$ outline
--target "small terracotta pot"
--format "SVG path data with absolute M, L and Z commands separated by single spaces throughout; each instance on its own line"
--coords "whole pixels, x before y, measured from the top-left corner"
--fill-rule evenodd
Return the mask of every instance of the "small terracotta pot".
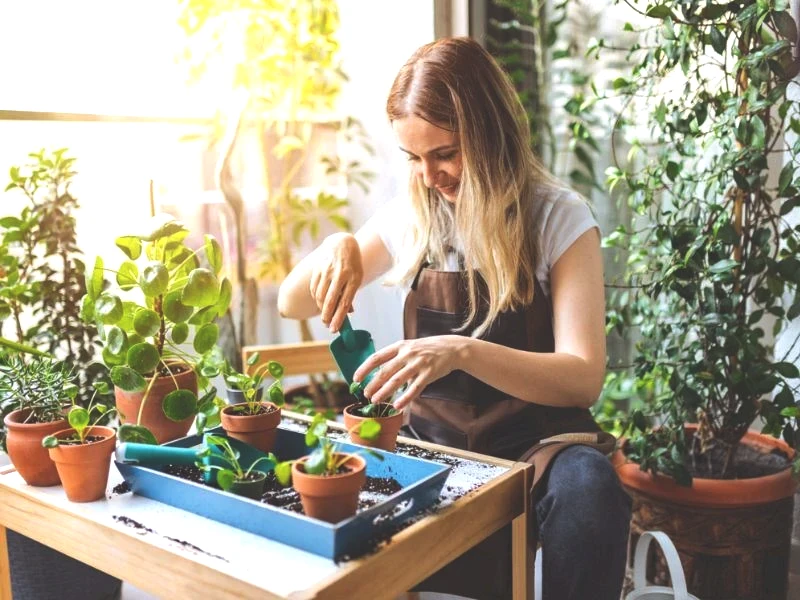
M 164 413 L 162 406 L 164 397 L 171 392 L 177 389 L 186 389 L 197 395 L 197 376 L 187 365 L 183 365 L 187 370 L 172 376 L 159 376 L 152 386 L 144 407 L 140 424 L 150 430 L 160 444 L 186 436 L 194 420 L 194 416 L 178 421 L 172 421 Z M 127 392 L 115 386 L 115 392 L 116 406 L 120 414 L 120 422 L 136 424 L 144 392 Z
M 45 423 L 23 423 L 32 410 L 24 409 L 11 412 L 3 419 L 7 432 L 7 451 L 11 461 L 18 472 L 28 485 L 35 486 L 52 486 L 60 484 L 58 472 L 46 449 L 41 444 L 43 438 L 56 432 L 69 427 L 66 419 Z
M 248 444 L 265 453 L 270 452 L 274 445 L 278 426 L 281 420 L 281 409 L 272 403 L 266 402 L 258 403 L 269 410 L 266 414 L 252 415 L 235 413 L 237 407 L 246 406 L 246 403 L 231 405 L 224 408 L 220 414 L 222 426 L 229 436 Z
M 85 444 L 63 445 L 48 449 L 50 458 L 55 462 L 68 499 L 73 502 L 91 502 L 104 497 L 107 485 L 110 465 L 110 456 L 115 451 L 116 434 L 114 430 L 107 427 L 96 426 L 87 428 L 87 436 L 103 436 L 102 440 Z M 52 434 L 61 440 L 71 436 L 76 432 L 72 429 L 65 429 Z
M 396 414 L 388 417 L 365 417 L 357 413 L 358 404 L 352 404 L 344 409 L 344 423 L 349 433 L 350 439 L 353 443 L 365 446 L 377 448 L 388 451 L 394 451 L 396 446 L 396 440 L 399 430 L 403 423 L 403 415 L 401 411 Z M 369 418 L 373 419 L 381 425 L 381 430 L 379 436 L 374 440 L 368 440 L 361 437 L 357 434 L 358 425 Z
M 332 476 L 310 475 L 304 472 L 304 464 L 308 457 L 303 457 L 294 462 L 292 466 L 292 479 L 294 489 L 300 494 L 304 512 L 308 516 L 332 523 L 336 523 L 355 514 L 357 509 L 359 493 L 366 481 L 366 464 L 363 458 L 356 455 L 350 455 L 344 465 L 350 471 Z M 343 456 L 336 454 L 337 459 Z

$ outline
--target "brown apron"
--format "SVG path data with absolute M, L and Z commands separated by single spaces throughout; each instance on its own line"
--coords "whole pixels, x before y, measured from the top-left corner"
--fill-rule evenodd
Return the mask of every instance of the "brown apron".
M 582 444 L 594 446 L 607 453 L 613 449 L 614 437 L 601 433 L 587 409 L 544 406 L 520 400 L 486 384 L 462 371 L 455 371 L 427 386 L 411 406 L 409 424 L 412 431 L 422 439 L 439 444 L 482 453 L 509 460 L 522 460 L 534 465 L 534 479 L 531 494 L 529 541 L 534 549 L 538 540 L 534 507 L 540 487 L 549 466 L 558 453 L 571 445 Z M 462 325 L 466 316 L 467 300 L 466 278 L 463 271 L 436 271 L 423 266 L 413 282 L 404 306 L 404 335 L 406 339 L 453 334 L 471 335 L 471 326 L 460 332 L 453 331 Z M 459 594 L 474 598 L 510 598 L 510 528 L 506 527 L 425 581 L 418 589 Z M 501 313 L 480 339 L 512 348 L 537 352 L 554 352 L 552 306 L 536 280 L 532 306 Z

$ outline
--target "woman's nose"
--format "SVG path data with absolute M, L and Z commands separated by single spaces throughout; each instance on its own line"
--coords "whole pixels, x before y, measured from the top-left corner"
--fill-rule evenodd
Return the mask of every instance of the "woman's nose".
M 427 161 L 423 161 L 420 166 L 420 173 L 423 179 L 423 182 L 426 187 L 431 188 L 435 187 L 436 177 L 436 172 L 437 172 L 435 163 Z

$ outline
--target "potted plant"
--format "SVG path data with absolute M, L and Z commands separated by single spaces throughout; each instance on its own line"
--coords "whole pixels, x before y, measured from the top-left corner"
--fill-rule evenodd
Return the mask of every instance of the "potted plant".
M 298 459 L 278 463 L 275 467 L 275 473 L 279 482 L 286 487 L 291 483 L 300 496 L 305 514 L 328 522 L 335 523 L 354 515 L 357 509 L 359 493 L 366 481 L 366 461 L 356 453 L 340 453 L 338 445 L 326 437 L 328 424 L 323 415 L 317 414 L 312 420 L 306 433 L 305 442 L 308 447 L 317 447 L 308 455 Z M 380 432 L 380 426 L 375 420 L 367 420 L 358 425 L 360 435 L 367 439 L 376 437 Z M 383 456 L 365 447 L 361 452 L 366 452 L 378 459 L 383 461 Z
M 394 451 L 396 444 L 396 439 L 403 422 L 403 414 L 390 403 L 371 403 L 365 399 L 361 393 L 362 384 L 354 382 L 350 387 L 350 391 L 358 401 L 344 408 L 344 423 L 349 433 L 351 441 L 356 444 L 379 448 L 388 451 Z M 376 421 L 380 426 L 380 434 L 370 440 L 359 436 L 360 424 L 369 419 Z
M 98 257 L 91 273 L 87 274 L 87 292 L 82 305 L 82 317 L 97 323 L 103 343 L 102 358 L 109 367 L 121 420 L 120 438 L 129 441 L 148 441 L 163 443 L 186 435 L 196 415 L 198 430 L 217 423 L 221 402 L 216 399 L 216 389 L 209 387 L 209 378 L 219 374 L 207 366 L 199 372 L 196 365 L 214 348 L 218 338 L 218 327 L 214 320 L 228 310 L 231 297 L 231 285 L 228 278 L 218 278 L 222 265 L 222 251 L 216 240 L 208 234 L 202 247 L 192 251 L 183 243 L 189 232 L 182 224 L 166 214 L 154 217 L 148 232 L 117 237 L 116 244 L 126 257 L 115 272 L 116 286 L 105 290 L 104 261 Z M 199 258 L 202 254 L 210 268 L 201 266 Z M 191 350 L 183 345 L 191 339 Z M 198 400 L 198 389 L 206 391 Z
M 63 364 L 47 357 L 33 356 L 27 361 L 20 356 L 7 355 L 0 364 L 0 405 L 4 414 L 2 436 L 3 445 L 20 476 L 31 486 L 49 486 L 58 485 L 60 481 L 55 465 L 41 445 L 41 438 L 67 427 L 66 412 L 77 392 L 77 387 L 72 382 L 71 375 Z
M 254 461 L 247 469 L 243 468 L 239 460 L 239 452 L 233 449 L 228 439 L 222 436 L 206 434 L 204 438 L 206 448 L 201 458 L 196 464 L 201 470 L 206 471 L 217 470 L 216 481 L 221 489 L 256 500 L 262 497 L 268 471 L 276 464 L 277 460 L 273 454 L 269 454 Z M 272 464 L 267 471 L 254 469 L 262 461 Z M 223 462 L 225 466 L 213 463 Z
M 790 469 L 798 442 L 797 331 L 786 326 L 800 314 L 800 230 L 792 224 L 800 204 L 799 144 L 789 137 L 800 128 L 796 101 L 787 96 L 787 88 L 797 71 L 792 54 L 798 31 L 785 2 L 688 3 L 668 0 L 642 3 L 651 37 L 641 45 L 632 74 L 613 83 L 651 128 L 654 140 L 641 140 L 643 128 L 631 130 L 631 164 L 610 170 L 610 184 L 627 190 L 626 199 L 637 215 L 636 222 L 615 232 L 605 243 L 627 250 L 627 278 L 608 317 L 609 328 L 637 332 L 633 371 L 613 377 L 606 389 L 608 395 L 628 391 L 634 403 L 624 428 L 628 439 L 613 460 L 626 487 L 634 499 L 633 538 L 648 529 L 664 530 L 676 543 L 693 594 L 703 598 L 786 598 L 794 483 Z M 619 124 L 639 126 L 639 120 L 623 117 Z M 785 336 L 777 347 L 772 336 Z M 784 156 L 782 167 L 772 158 Z
M 51 458 L 55 464 L 68 499 L 73 502 L 91 502 L 104 497 L 107 486 L 111 454 L 115 451 L 116 433 L 111 427 L 98 426 L 97 423 L 107 411 L 106 406 L 98 403 L 90 403 L 89 408 L 73 405 L 66 416 L 70 427 L 46 436 L 41 440 L 41 446 L 47 449 Z M 98 418 L 90 425 L 92 412 L 100 413 Z
M 269 452 L 274 445 L 277 429 L 281 419 L 281 407 L 284 403 L 281 382 L 284 370 L 282 365 L 276 361 L 269 361 L 260 366 L 251 374 L 237 372 L 228 367 L 225 374 L 225 382 L 234 388 L 232 391 L 239 392 L 245 401 L 229 405 L 223 408 L 220 419 L 223 427 L 229 436 L 251 445 L 263 452 Z M 267 389 L 268 401 L 262 401 L 264 378 L 267 373 L 275 380 Z M 248 359 L 248 364 L 252 366 L 259 360 L 257 352 Z

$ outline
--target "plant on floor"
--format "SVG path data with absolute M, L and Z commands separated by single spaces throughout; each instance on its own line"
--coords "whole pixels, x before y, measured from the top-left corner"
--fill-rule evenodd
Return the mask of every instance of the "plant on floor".
M 274 454 L 270 453 L 252 462 L 248 468 L 244 469 L 239 461 L 240 453 L 233 448 L 226 437 L 217 435 L 206 434 L 204 438 L 206 446 L 205 450 L 198 458 L 196 466 L 204 471 L 217 470 L 216 480 L 221 489 L 226 491 L 231 490 L 237 482 L 244 482 L 256 480 L 264 480 L 268 471 L 278 462 Z M 266 471 L 262 470 L 256 470 L 255 466 L 262 462 L 270 464 Z M 225 467 L 209 463 L 209 456 L 214 460 L 224 461 Z
M 97 257 L 93 270 L 87 276 L 87 293 L 83 300 L 82 317 L 88 321 L 97 323 L 103 343 L 103 359 L 111 369 L 111 378 L 115 386 L 126 392 L 144 392 L 138 415 L 124 415 L 127 420 L 142 426 L 142 415 L 152 387 L 161 378 L 173 381 L 173 389 L 161 399 L 164 416 L 178 423 L 198 414 L 203 414 L 198 426 L 211 426 L 217 424 L 221 402 L 216 399 L 216 390 L 209 386 L 209 378 L 218 375 L 205 364 L 203 370 L 196 367 L 215 346 L 218 336 L 218 327 L 214 320 L 228 310 L 231 298 L 231 284 L 227 278 L 218 278 L 222 267 L 222 251 L 214 237 L 206 234 L 203 247 L 193 250 L 183 243 L 189 232 L 183 224 L 168 215 L 154 217 L 147 232 L 120 236 L 115 242 L 126 258 L 115 272 L 104 268 L 103 258 Z M 194 371 L 199 389 L 207 391 L 199 400 L 195 390 L 181 388 L 176 381 L 176 375 L 187 370 Z M 142 434 L 131 427 L 120 431 L 120 437 L 132 441 L 142 441 L 129 436 Z M 104 276 L 107 271 L 115 273 L 116 288 L 107 289 Z M 210 268 L 200 266 L 201 254 Z M 183 345 L 191 338 L 191 351 Z

